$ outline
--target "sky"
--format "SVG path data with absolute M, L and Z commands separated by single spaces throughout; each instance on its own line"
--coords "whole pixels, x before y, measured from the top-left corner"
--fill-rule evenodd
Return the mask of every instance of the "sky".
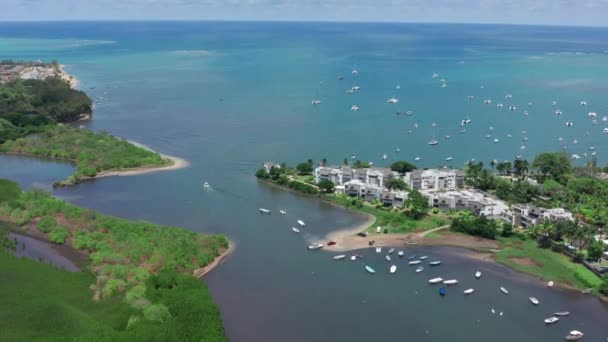
M 43 20 L 131 20 L 248 20 L 355 21 L 441 22 L 490 23 L 600 26 L 608 26 L 608 0 L 0 0 L 0 21 Z

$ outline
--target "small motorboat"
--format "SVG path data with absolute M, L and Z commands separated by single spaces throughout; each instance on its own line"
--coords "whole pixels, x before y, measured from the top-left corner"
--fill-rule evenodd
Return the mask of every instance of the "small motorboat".
M 344 255 L 337 255 L 332 258 L 335 260 L 341 260 L 345 259 L 346 256 Z
M 446 280 L 442 283 L 445 285 L 454 285 L 458 283 L 458 280 L 454 279 L 450 279 L 452 280 Z
M 538 299 L 534 297 L 529 297 L 530 302 L 535 305 L 538 305 L 540 303 Z
M 571 313 L 567 311 L 563 311 L 561 312 L 556 312 L 555 311 L 554 316 L 567 316 Z
M 435 278 L 431 279 L 429 281 L 430 284 L 435 284 L 440 283 L 444 280 L 440 277 Z
M 441 264 L 441 261 L 432 261 L 428 263 L 430 264 L 428 265 L 433 266 L 437 266 Z
M 357 257 L 358 256 L 352 255 L 350 258 L 351 261 L 356 261 Z
M 300 233 L 300 229 L 296 228 L 297 227 L 293 227 L 291 228 L 293 232 L 298 233 Z
M 359 236 L 362 237 L 367 237 L 367 233 L 365 232 L 360 232 L 356 234 Z
M 377 254 L 381 253 L 382 249 L 381 246 L 377 246 L 375 250 Z
M 420 266 L 416 268 L 416 273 L 419 273 L 423 271 L 424 269 L 424 267 Z
M 310 250 L 317 250 L 323 248 L 324 245 L 321 243 L 316 243 L 318 244 L 309 245 L 308 248 Z
M 441 287 L 440 286 L 439 291 L 440 296 L 445 296 L 447 292 L 445 287 Z
M 371 274 L 375 274 L 375 270 L 371 267 L 367 265 L 365 265 L 365 268 L 367 272 Z
M 500 291 L 506 295 L 510 293 L 509 292 L 506 288 L 502 287 L 500 287 Z
M 397 253 L 400 258 L 402 258 L 404 256 L 404 252 L 402 251 L 398 251 L 398 253 Z
M 478 280 L 481 276 L 481 273 L 482 272 L 478 271 L 475 273 L 475 276 Z
M 465 290 L 464 293 L 466 295 L 472 294 L 474 291 L 474 289 L 472 288 Z
M 547 284 L 548 287 L 553 287 L 554 286 L 554 282 L 553 281 L 549 281 Z
M 270 214 L 271 212 L 270 210 L 262 208 L 259 208 L 260 213 L 265 214 Z
M 385 258 L 388 263 L 389 261 L 390 263 L 391 259 L 390 255 L 386 255 Z
M 429 257 L 427 256 L 422 256 L 418 259 L 421 260 L 425 260 Z
M 286 215 L 288 213 L 286 211 L 282 210 L 280 210 L 280 214 L 282 215 Z
M 393 254 L 395 252 L 395 248 L 391 248 L 388 250 L 388 254 Z
M 560 318 L 554 316 L 552 317 L 547 318 L 543 321 L 547 324 L 551 324 L 556 323 L 559 319 Z
M 416 255 L 411 255 L 413 256 L 408 257 L 408 260 L 412 260 L 416 258 Z
M 203 187 L 205 188 L 209 188 L 210 186 L 211 185 L 207 182 L 204 182 Z
M 409 261 L 409 265 L 417 265 L 421 263 L 421 261 L 419 260 L 411 260 L 413 261 Z
M 580 292 L 583 294 L 587 294 L 591 293 L 593 289 L 591 288 L 587 288 L 589 289 L 585 289 Z
M 326 244 L 329 246 L 332 246 L 338 244 L 334 241 L 330 241 Z
M 565 336 L 565 338 L 566 340 L 571 341 L 578 340 L 582 339 L 584 335 L 582 332 L 575 330 L 572 331 L 571 330 L 567 336 Z
M 300 226 L 304 227 L 305 225 L 305 223 L 301 220 L 297 220 L 297 222 Z
M 390 267 L 390 273 L 393 274 L 397 271 L 397 266 L 393 265 Z

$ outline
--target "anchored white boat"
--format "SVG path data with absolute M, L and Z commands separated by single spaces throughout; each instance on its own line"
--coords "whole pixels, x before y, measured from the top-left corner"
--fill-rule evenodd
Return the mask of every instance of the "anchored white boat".
M 509 292 L 506 288 L 502 287 L 500 287 L 500 291 L 506 295 L 510 293 Z
M 318 244 L 309 245 L 308 248 L 310 250 L 317 250 L 322 248 L 325 246 L 321 243 L 316 243 Z
M 335 260 L 342 260 L 346 258 L 346 255 L 337 255 L 332 258 Z
M 547 284 L 548 287 L 553 287 L 554 286 L 554 282 L 553 281 L 549 281 Z
M 395 98 L 391 98 L 387 100 L 387 103 L 391 104 L 395 104 L 399 102 L 399 100 Z
M 424 260 L 428 258 L 428 256 L 422 256 L 418 259 L 420 260 Z
M 371 267 L 367 265 L 365 265 L 365 268 L 367 272 L 371 274 L 375 274 L 375 270 Z
M 478 271 L 475 273 L 475 276 L 478 280 L 481 276 L 481 273 L 482 272 Z
M 300 233 L 300 229 L 299 229 L 295 227 L 290 228 L 296 233 Z
M 404 252 L 400 250 L 401 251 L 397 251 L 399 252 L 397 253 L 400 258 L 404 256 Z
M 351 111 L 358 111 L 359 109 L 359 107 L 355 105 L 354 104 L 351 108 Z
M 450 279 L 452 280 L 445 280 L 443 283 L 446 285 L 454 285 L 458 283 L 458 280 L 454 279 Z
M 385 258 L 388 263 L 389 261 L 390 263 L 391 259 L 390 255 L 386 255 Z
M 304 227 L 305 225 L 305 223 L 301 220 L 297 220 L 297 222 L 300 226 Z
M 547 324 L 551 324 L 556 323 L 559 319 L 560 318 L 554 316 L 552 317 L 547 318 L 543 321 Z
M 311 101 L 312 105 L 317 105 L 321 103 L 321 101 L 317 99 L 315 99 Z
M 444 280 L 440 277 L 435 278 L 431 279 L 429 281 L 430 284 L 435 284 L 440 283 Z
M 350 257 L 351 262 L 352 261 L 354 261 L 358 258 L 354 255 Z
M 530 302 L 535 305 L 538 305 L 540 303 L 538 299 L 534 297 L 529 297 Z
M 265 214 L 270 214 L 271 212 L 270 210 L 262 208 L 259 208 L 260 213 Z
M 393 254 L 395 252 L 395 248 L 391 248 L 388 250 L 388 254 Z
M 571 331 L 570 332 L 565 338 L 565 339 L 569 341 L 573 341 L 582 339 L 584 335 L 582 332 L 575 330 Z
M 288 213 L 286 211 L 282 210 L 280 210 L 280 214 L 282 215 L 286 215 Z
M 390 267 L 390 273 L 393 274 L 397 271 L 397 266 L 393 265 Z
M 382 249 L 380 246 L 377 246 L 376 249 L 376 253 L 379 253 L 377 254 L 381 253 Z
M 419 260 L 413 260 L 408 262 L 410 263 L 408 264 L 412 265 L 416 265 L 421 263 L 421 261 Z
M 430 264 L 428 265 L 433 266 L 437 266 L 441 264 L 441 261 L 432 261 L 428 263 Z
M 554 316 L 567 316 L 571 313 L 567 311 L 562 311 L 560 312 L 556 312 L 555 311 Z
M 416 268 L 416 273 L 419 273 L 423 271 L 424 269 L 424 267 L 420 266 Z
M 471 288 L 464 291 L 465 296 L 466 295 L 472 294 L 474 291 L 475 290 Z

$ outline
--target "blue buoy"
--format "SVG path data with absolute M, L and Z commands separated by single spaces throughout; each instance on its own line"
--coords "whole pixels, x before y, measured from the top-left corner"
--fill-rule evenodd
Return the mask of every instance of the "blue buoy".
M 439 293 L 441 296 L 445 296 L 446 294 L 446 288 L 444 287 L 440 287 L 439 289 Z

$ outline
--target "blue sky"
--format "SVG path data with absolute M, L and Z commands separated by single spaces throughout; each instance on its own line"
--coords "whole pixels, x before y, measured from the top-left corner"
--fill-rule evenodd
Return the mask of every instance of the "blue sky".
M 608 0 L 1 0 L 0 20 L 82 20 L 105 19 L 179 19 L 258 20 L 318 20 L 341 21 L 386 21 L 504 23 L 517 24 L 546 24 L 608 26 Z

